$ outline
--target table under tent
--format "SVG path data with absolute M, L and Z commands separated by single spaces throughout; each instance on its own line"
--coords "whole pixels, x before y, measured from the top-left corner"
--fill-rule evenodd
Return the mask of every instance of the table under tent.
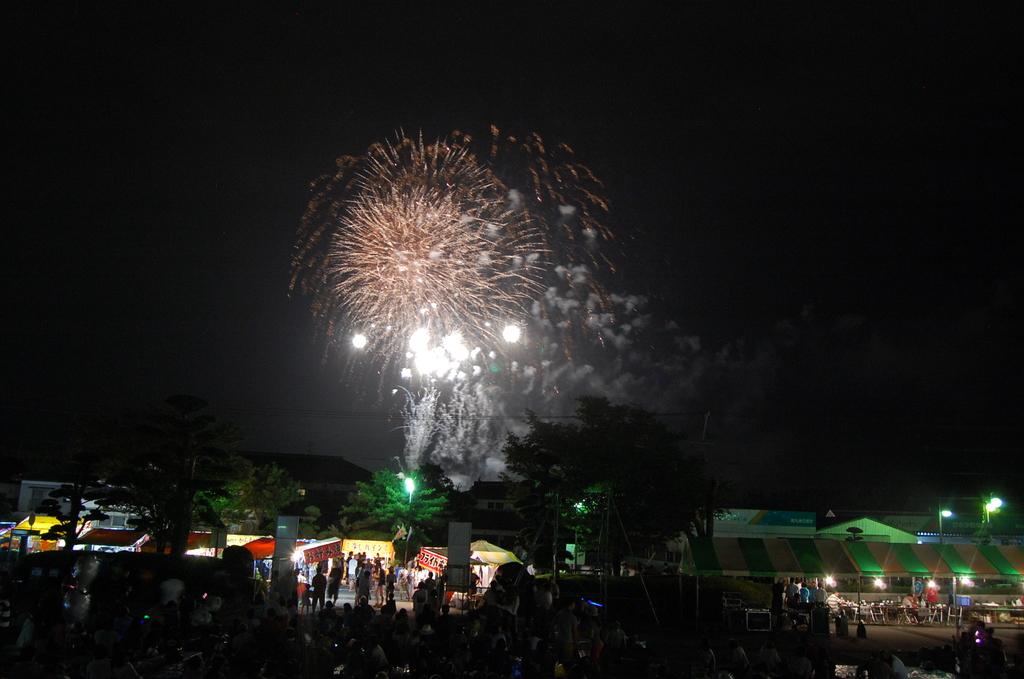
M 829 605 L 833 613 L 868 622 L 912 622 L 904 609 L 900 615 L 898 603 L 865 601 L 864 592 L 887 586 L 892 577 L 908 579 L 907 594 L 929 582 L 945 580 L 948 588 L 940 603 L 922 608 L 920 617 L 915 613 L 913 622 L 957 623 L 978 619 L 991 623 L 1024 624 L 1024 605 L 975 604 L 966 585 L 975 579 L 1020 582 L 1024 579 L 1024 549 L 1014 546 L 955 544 L 914 544 L 799 538 L 722 538 L 689 538 L 684 544 L 681 572 L 694 576 L 699 599 L 700 576 L 723 576 L 761 578 L 795 578 L 801 580 L 856 581 L 856 601 L 840 603 L 831 598 Z M 1021 591 L 1014 590 L 1015 601 L 1019 604 Z
M 489 586 L 499 566 L 509 563 L 521 563 L 520 559 L 511 551 L 484 540 L 478 540 L 471 543 L 470 548 L 470 570 L 478 576 L 478 599 Z M 445 571 L 448 559 L 448 551 L 446 547 L 422 547 L 417 558 L 417 563 L 423 569 L 439 575 Z M 459 601 L 465 603 L 461 596 Z

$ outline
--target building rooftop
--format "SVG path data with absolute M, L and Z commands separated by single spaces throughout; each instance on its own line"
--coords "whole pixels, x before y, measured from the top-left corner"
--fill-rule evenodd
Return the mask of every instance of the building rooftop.
M 475 500 L 508 500 L 509 491 L 511 486 L 503 481 L 485 481 L 479 480 L 474 483 L 469 492 Z
M 239 451 L 239 454 L 257 465 L 275 464 L 286 471 L 290 476 L 301 484 L 310 485 L 353 486 L 358 482 L 368 482 L 372 476 L 370 471 L 345 459 L 339 455 L 278 453 L 261 451 Z

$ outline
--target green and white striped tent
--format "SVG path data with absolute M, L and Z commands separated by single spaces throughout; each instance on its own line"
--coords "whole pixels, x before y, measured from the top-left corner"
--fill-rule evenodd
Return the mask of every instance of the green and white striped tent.
M 836 578 L 896 576 L 939 577 L 965 576 L 992 579 L 1018 580 L 1024 577 L 1024 549 L 1019 547 L 962 545 L 910 544 L 801 538 L 726 538 L 688 538 L 684 549 L 682 571 L 689 574 L 761 577 L 814 577 L 831 576 Z

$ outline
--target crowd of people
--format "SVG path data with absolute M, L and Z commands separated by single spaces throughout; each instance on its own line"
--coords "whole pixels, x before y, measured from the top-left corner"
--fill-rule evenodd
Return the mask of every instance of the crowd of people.
M 777 647 L 774 634 L 758 644 L 757 651 L 749 653 L 737 639 L 729 639 L 727 644 L 714 643 L 708 638 L 702 639 L 697 650 L 697 665 L 692 675 L 726 679 L 907 679 L 911 674 L 910 665 L 926 676 L 956 676 L 974 679 L 1024 679 L 1024 663 L 1019 655 L 1009 658 L 994 628 L 980 622 L 964 630 L 948 644 L 922 648 L 909 654 L 912 663 L 889 650 L 883 649 L 871 652 L 858 665 L 836 665 L 827 644 L 822 637 L 799 635 L 797 645 L 784 652 Z
M 355 571 L 317 567 L 311 577 L 296 570 L 289 584 L 281 582 L 269 591 L 257 591 L 249 605 L 233 608 L 218 597 L 190 589 L 177 580 L 159 585 L 160 600 L 142 614 L 132 612 L 124 596 L 108 592 L 93 601 L 92 611 L 80 621 L 72 618 L 66 600 L 55 594 L 40 601 L 13 626 L 18 633 L 3 641 L 15 645 L 17 654 L 0 676 L 102 679 L 146 676 L 224 679 L 231 677 L 343 677 L 374 679 L 396 677 L 433 679 L 531 677 L 599 677 L 611 666 L 646 651 L 632 642 L 618 623 L 602 620 L 595 605 L 578 599 L 560 597 L 556 586 L 533 582 L 528 590 L 495 580 L 474 609 L 454 614 L 446 603 L 443 578 L 427 574 L 412 591 L 412 605 L 398 605 L 394 596 L 397 568 L 368 560 L 359 562 Z M 332 595 L 342 586 L 354 587 L 355 601 L 336 605 Z
M 131 679 L 138 677 L 184 677 L 188 679 L 226 679 L 236 677 L 347 677 L 351 679 L 461 679 L 640 677 L 668 676 L 665 666 L 653 661 L 646 649 L 614 620 L 602 615 L 598 604 L 576 597 L 561 596 L 556 583 L 496 577 L 483 594 L 478 607 L 453 612 L 447 602 L 444 577 L 361 555 L 348 555 L 334 564 L 320 563 L 278 579 L 273 590 L 258 590 L 237 605 L 172 577 L 158 584 L 158 599 L 141 611 L 126 592 L 109 587 L 94 592 L 87 608 L 71 593 L 53 590 L 11 616 L 8 606 L 0 606 L 0 642 L 14 652 L 0 663 L 0 678 Z M 838 673 L 824 638 L 805 633 L 794 635 L 783 632 L 777 638 L 790 644 L 785 651 L 775 646 L 776 635 L 766 636 L 750 654 L 736 638 L 717 645 L 705 638 L 696 649 L 698 662 L 689 675 L 729 679 L 908 679 L 907 663 L 893 653 L 878 652 L 846 674 Z M 981 624 L 964 631 L 955 644 L 920 651 L 914 659 L 924 670 L 940 670 L 974 678 L 1023 679 L 1018 658 L 1009 663 L 996 630 Z M 8 583 L 0 582 L 0 603 L 7 602 Z M 411 592 L 400 593 L 405 583 L 413 583 Z
M 322 610 L 326 601 L 336 604 L 342 590 L 346 589 L 354 594 L 356 599 L 365 596 L 370 603 L 379 609 L 389 600 L 412 601 L 420 585 L 424 584 L 430 590 L 436 585 L 433 572 L 416 564 L 405 565 L 391 562 L 388 558 L 378 555 L 371 557 L 364 553 L 349 552 L 332 561 L 308 564 L 302 563 L 296 570 L 295 576 L 297 597 L 303 612 Z
M 736 639 L 729 639 L 727 649 L 720 649 L 721 658 L 715 651 L 709 639 L 705 638 L 700 643 L 698 652 L 700 673 L 708 677 L 720 677 L 727 675 L 737 679 L 769 679 L 774 677 L 792 679 L 827 679 L 834 676 L 834 665 L 826 647 L 816 643 L 810 638 L 805 638 L 792 654 L 781 654 L 773 639 L 767 639 L 754 654 L 750 655 Z

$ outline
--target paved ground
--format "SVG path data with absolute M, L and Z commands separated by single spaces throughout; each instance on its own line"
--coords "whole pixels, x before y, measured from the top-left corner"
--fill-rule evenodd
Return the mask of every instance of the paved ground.
M 916 664 L 917 654 L 922 647 L 930 648 L 953 643 L 955 629 L 951 627 L 901 626 L 867 625 L 867 639 L 857 639 L 854 628 L 850 628 L 851 636 L 842 638 L 818 636 L 809 637 L 811 642 L 825 646 L 834 663 L 856 665 L 868 658 L 871 653 L 885 649 L 890 650 L 910 664 Z M 701 640 L 707 636 L 718 658 L 727 657 L 728 640 L 735 638 L 752 657 L 768 638 L 774 640 L 783 657 L 793 653 L 802 640 L 797 632 L 749 633 L 710 632 L 706 634 L 698 634 L 691 631 L 668 631 L 641 635 L 649 639 L 649 645 L 656 654 L 665 656 L 674 672 L 686 677 L 688 668 L 697 663 L 697 648 Z M 998 629 L 996 633 L 1003 641 L 1009 658 L 1024 651 L 1024 635 L 1014 629 Z

